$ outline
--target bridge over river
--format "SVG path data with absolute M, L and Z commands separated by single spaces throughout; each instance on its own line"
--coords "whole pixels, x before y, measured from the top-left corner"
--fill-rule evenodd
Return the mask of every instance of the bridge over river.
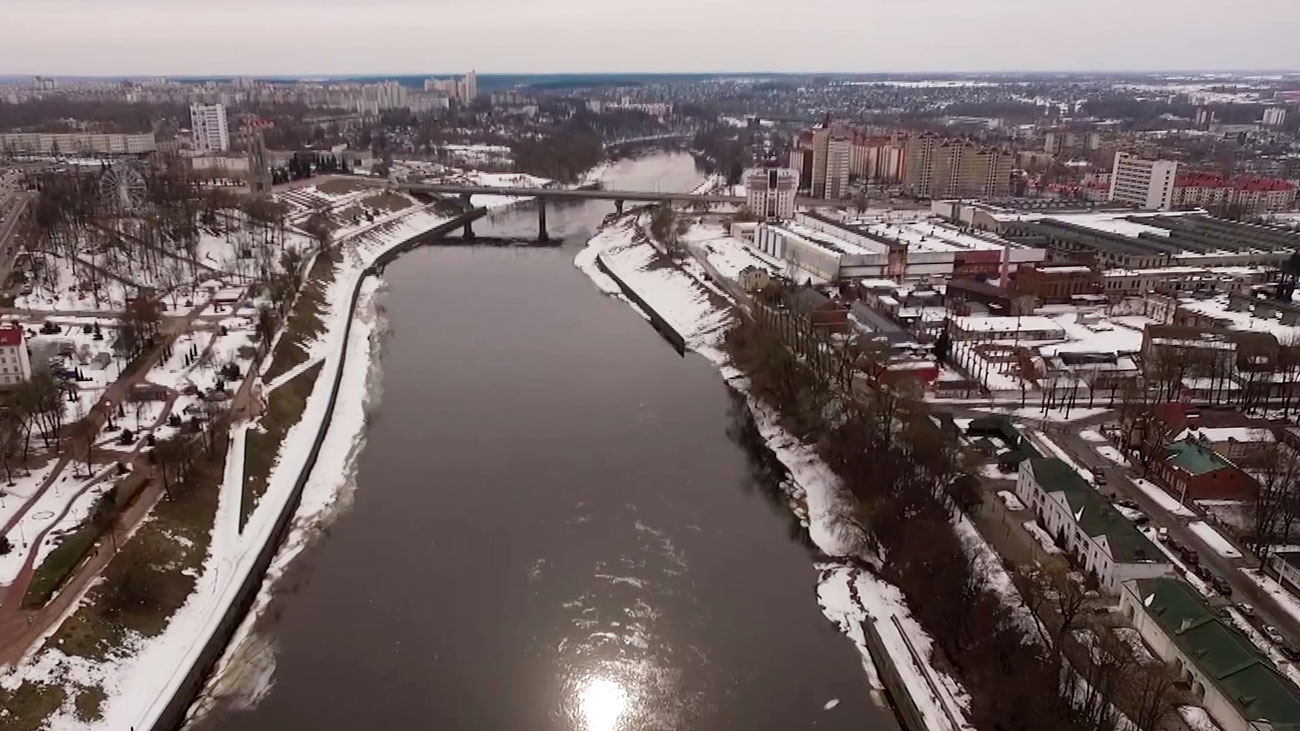
M 719 205 L 745 205 L 745 196 L 659 191 L 617 190 L 588 188 L 544 188 L 517 186 L 491 186 L 444 183 L 413 183 L 355 177 L 359 183 L 392 190 L 459 196 L 467 203 L 473 195 L 492 195 L 537 199 L 539 240 L 547 241 L 546 200 L 605 200 L 614 202 L 617 211 L 621 213 L 625 202 L 648 203 L 673 203 Z M 806 208 L 846 208 L 853 205 L 853 201 L 798 197 L 795 206 Z M 472 237 L 473 233 L 467 223 L 465 236 Z

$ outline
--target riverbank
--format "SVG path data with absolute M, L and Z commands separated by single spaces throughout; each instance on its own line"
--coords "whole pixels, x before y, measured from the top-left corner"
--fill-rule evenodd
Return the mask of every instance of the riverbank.
M 749 393 L 746 376 L 733 366 L 721 342 L 734 317 L 732 299 L 692 260 L 679 267 L 669 263 L 643 233 L 644 221 L 629 215 L 603 228 L 575 258 L 575 265 L 584 271 L 602 291 L 625 299 L 649 319 L 649 315 L 623 295 L 618 283 L 601 270 L 601 264 L 618 275 L 618 279 L 682 335 L 688 347 L 714 364 L 731 387 L 745 395 L 755 425 L 767 445 L 789 472 L 788 492 L 791 508 L 807 528 L 815 546 L 830 559 L 819 565 L 818 599 L 826 616 L 856 643 L 875 693 L 883 692 L 886 678 L 896 679 L 895 694 L 904 689 L 914 710 L 910 721 L 929 729 L 962 728 L 971 702 L 958 682 L 929 663 L 932 641 L 909 611 L 900 590 L 859 567 L 880 560 L 864 548 L 857 530 L 846 518 L 851 509 L 841 483 L 810 446 L 804 445 L 781 427 L 776 414 Z
M 128 631 L 102 658 L 65 654 L 53 640 L 87 597 L 73 597 L 66 613 L 0 681 L 6 691 L 17 693 L 29 688 L 50 694 L 43 711 L 24 707 L 22 721 L 0 713 L 0 726 L 13 722 L 32 728 L 154 728 L 160 719 L 173 719 L 188 704 L 194 680 L 191 668 L 206 668 L 211 661 L 212 637 L 230 632 L 230 622 L 242 620 L 231 608 L 243 609 L 248 585 L 261 586 L 261 574 L 273 553 L 276 567 L 286 565 L 314 518 L 334 504 L 347 477 L 347 467 L 364 428 L 364 405 L 375 319 L 373 299 L 377 283 L 366 274 L 379 257 L 447 221 L 431 206 L 414 206 L 343 233 L 336 247 L 342 255 L 320 300 L 324 303 L 319 332 L 302 344 L 302 364 L 274 378 L 268 372 L 275 359 L 267 355 L 259 372 L 247 375 L 271 401 L 286 382 L 308 378 L 308 393 L 291 425 L 273 445 L 263 491 L 247 493 L 250 430 L 259 429 L 258 421 L 234 423 L 215 495 L 215 514 L 206 537 L 206 553 L 193 572 L 194 588 L 155 635 L 137 636 Z M 293 517 L 295 528 L 283 551 L 274 551 L 286 519 Z M 308 474 L 304 471 L 319 452 L 323 462 Z M 95 689 L 94 705 L 84 703 L 86 688 Z M 325 424 L 331 427 L 319 447 L 316 440 Z M 285 331 L 281 329 L 270 348 L 274 354 Z M 338 381 L 340 398 L 331 404 Z M 360 315 L 353 319 L 353 303 Z

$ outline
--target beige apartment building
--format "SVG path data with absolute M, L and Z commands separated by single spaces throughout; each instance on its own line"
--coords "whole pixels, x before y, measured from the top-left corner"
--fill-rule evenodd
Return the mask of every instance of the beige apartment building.
M 1009 195 L 1013 157 L 1005 151 L 962 140 L 945 138 L 930 131 L 909 136 L 905 141 L 902 178 L 905 190 L 913 195 L 937 198 L 964 196 L 995 197 Z

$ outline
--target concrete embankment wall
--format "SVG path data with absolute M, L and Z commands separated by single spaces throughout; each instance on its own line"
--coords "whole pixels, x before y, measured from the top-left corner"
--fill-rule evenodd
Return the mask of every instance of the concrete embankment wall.
M 657 331 L 666 338 L 680 354 L 684 355 L 686 351 L 686 344 L 684 336 L 649 304 L 636 290 L 631 287 L 608 266 L 604 260 L 602 254 L 597 254 L 596 263 L 599 269 L 615 281 L 623 293 L 637 305 L 646 314 Z
M 174 694 L 151 727 L 151 731 L 172 731 L 182 726 L 191 705 L 251 607 L 265 579 L 266 572 L 284 540 L 300 503 L 302 493 L 315 466 L 330 426 L 347 360 L 348 345 L 356 307 L 364 281 L 385 264 L 414 247 L 431 241 L 484 215 L 487 210 L 479 208 L 407 240 L 385 252 L 358 277 L 349 300 L 341 350 L 333 376 L 326 408 L 303 468 L 295 481 L 291 492 L 277 516 L 269 538 L 260 550 L 246 580 L 239 588 L 234 599 L 225 610 L 213 633 Z

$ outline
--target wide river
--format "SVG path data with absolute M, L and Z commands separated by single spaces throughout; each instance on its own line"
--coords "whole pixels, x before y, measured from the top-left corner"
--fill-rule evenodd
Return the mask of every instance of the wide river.
M 695 354 L 682 358 L 628 305 L 600 293 L 571 262 L 613 204 L 591 200 L 550 209 L 551 234 L 565 240 L 556 248 L 425 248 L 404 256 L 385 272 L 388 331 L 379 355 L 383 395 L 373 404 L 352 505 L 302 558 L 294 589 L 277 595 L 262 632 L 276 657 L 271 690 L 249 710 L 223 707 L 198 724 L 205 731 L 420 729 L 600 731 L 652 729 L 896 729 L 891 713 L 873 704 L 857 650 L 822 614 L 815 597 L 817 573 L 804 535 L 779 497 L 777 479 L 744 435 L 744 413 L 714 367 Z M 702 179 L 690 155 L 659 153 L 614 165 L 608 187 L 689 190 Z M 498 213 L 475 226 L 480 236 L 535 236 L 536 214 L 530 207 Z

